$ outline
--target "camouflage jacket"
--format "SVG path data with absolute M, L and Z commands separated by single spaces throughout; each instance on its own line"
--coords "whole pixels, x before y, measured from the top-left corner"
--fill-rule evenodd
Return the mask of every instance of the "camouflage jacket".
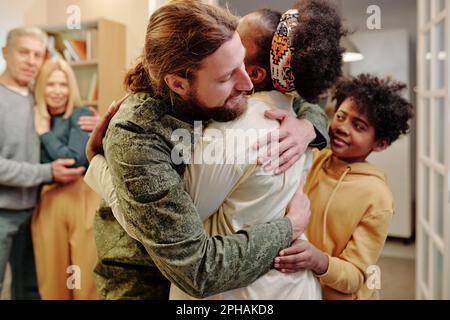
M 138 93 L 129 97 L 111 122 L 104 140 L 105 155 L 111 172 L 119 203 L 128 226 L 140 241 L 133 240 L 120 226 L 107 207 L 100 207 L 95 220 L 95 232 L 99 260 L 95 270 L 98 290 L 102 297 L 108 299 L 164 299 L 168 297 L 169 283 L 163 276 L 191 295 L 200 298 L 250 284 L 270 269 L 277 252 L 291 244 L 292 228 L 288 219 L 284 218 L 270 223 L 254 226 L 230 236 L 209 236 L 203 228 L 203 224 L 189 195 L 183 188 L 184 164 L 176 165 L 171 161 L 171 153 L 175 143 L 171 139 L 172 131 L 181 128 L 193 132 L 193 119 L 183 112 L 188 109 L 182 101 L 164 101 L 153 99 L 148 93 Z M 316 132 L 326 132 L 327 124 L 322 111 L 308 107 L 301 112 L 316 125 Z
M 316 135 L 316 139 L 308 146 L 317 148 L 321 150 L 326 147 L 329 143 L 330 139 L 328 133 L 328 117 L 323 109 L 318 105 L 310 103 L 305 100 L 302 97 L 298 96 L 294 99 L 293 108 L 297 114 L 299 119 L 306 119 L 312 123 L 315 129 Z

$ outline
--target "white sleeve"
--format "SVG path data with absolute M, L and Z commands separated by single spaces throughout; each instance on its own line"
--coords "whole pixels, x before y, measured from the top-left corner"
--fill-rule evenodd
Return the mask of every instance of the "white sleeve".
M 98 194 L 103 198 L 110 207 L 114 216 L 119 223 L 126 232 L 133 238 L 137 240 L 137 238 L 127 227 L 124 216 L 119 206 L 117 195 L 115 191 L 108 165 L 106 160 L 103 155 L 96 155 L 91 161 L 85 176 L 84 181 Z
M 188 166 L 184 179 L 186 188 L 194 202 L 200 216 L 203 221 L 207 219 L 218 210 L 227 197 L 232 191 L 235 185 L 243 174 L 242 168 L 238 166 L 230 164 L 193 164 Z

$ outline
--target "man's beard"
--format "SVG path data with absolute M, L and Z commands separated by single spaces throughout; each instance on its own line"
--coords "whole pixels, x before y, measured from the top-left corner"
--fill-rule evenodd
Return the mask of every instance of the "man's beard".
M 189 110 L 185 110 L 196 120 L 206 121 L 213 120 L 219 122 L 228 122 L 233 120 L 237 118 L 244 113 L 245 109 L 245 98 L 243 92 L 236 93 L 232 95 L 225 101 L 224 105 L 220 106 L 212 107 L 207 107 L 199 100 L 194 87 L 189 94 L 187 102 Z

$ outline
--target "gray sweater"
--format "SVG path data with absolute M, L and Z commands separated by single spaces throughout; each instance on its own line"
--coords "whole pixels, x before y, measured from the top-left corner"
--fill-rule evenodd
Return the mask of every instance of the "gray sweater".
M 0 84 L 0 209 L 17 210 L 31 209 L 36 205 L 38 197 L 38 192 L 40 184 L 52 181 L 51 164 L 40 164 L 40 143 L 39 138 L 34 128 L 33 115 L 33 106 L 34 102 L 32 96 L 23 96 L 9 89 Z

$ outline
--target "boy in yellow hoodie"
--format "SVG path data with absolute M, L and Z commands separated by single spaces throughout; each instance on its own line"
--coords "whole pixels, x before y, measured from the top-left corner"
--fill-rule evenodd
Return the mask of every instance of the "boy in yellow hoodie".
M 305 185 L 305 191 L 311 200 L 311 220 L 306 232 L 309 241 L 298 240 L 289 248 L 281 251 L 279 256 L 275 260 L 275 268 L 282 272 L 289 273 L 305 269 L 313 271 L 321 281 L 323 299 L 379 299 L 379 292 L 366 284 L 371 266 L 376 264 L 386 239 L 389 225 L 393 214 L 393 198 L 387 184 L 384 173 L 366 161 L 367 156 L 372 152 L 378 152 L 384 150 L 402 134 L 408 133 L 409 128 L 408 121 L 413 117 L 413 106 L 401 96 L 400 91 L 407 87 L 401 83 L 364 74 L 354 78 L 344 79 L 338 82 L 334 96 L 338 106 L 330 127 L 330 148 L 314 152 L 314 162 Z

